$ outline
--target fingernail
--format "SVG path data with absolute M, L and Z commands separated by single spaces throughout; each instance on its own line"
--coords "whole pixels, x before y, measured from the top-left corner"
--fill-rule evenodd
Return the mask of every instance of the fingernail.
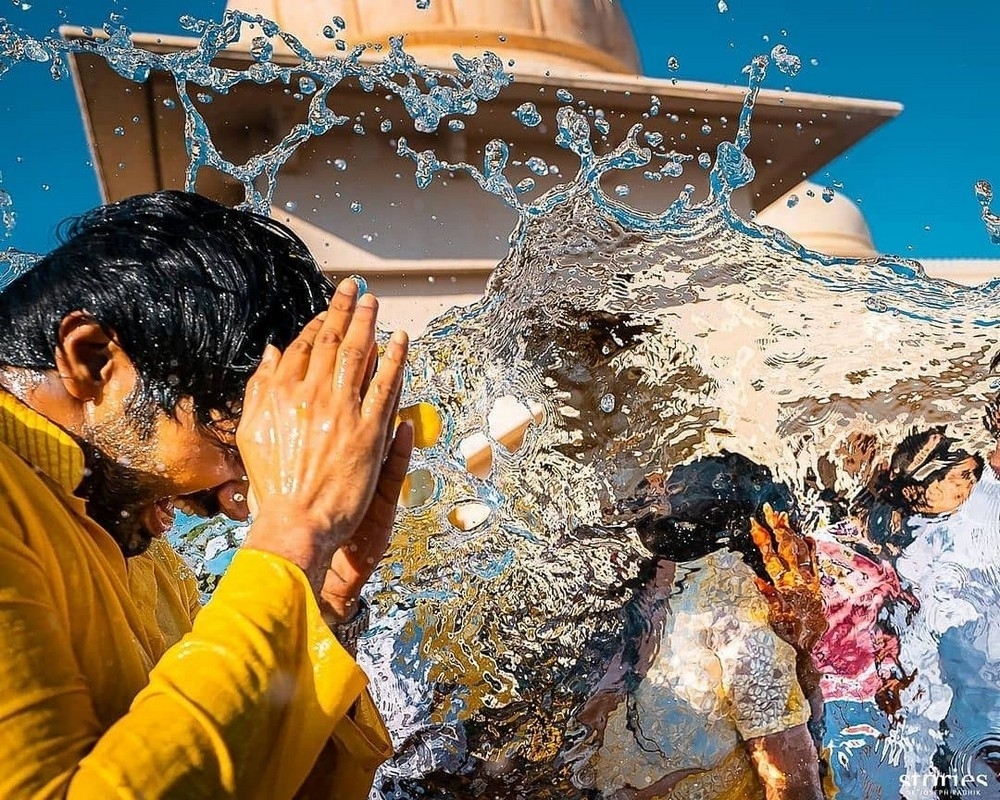
M 346 296 L 352 297 L 358 295 L 358 285 L 352 278 L 347 278 L 339 282 L 337 292 Z
M 405 331 L 400 330 L 396 330 L 391 334 L 390 340 L 393 344 L 400 345 L 404 345 L 408 343 L 408 336 Z
M 358 308 L 377 308 L 378 303 L 375 297 L 371 294 L 364 294 L 360 299 L 358 303 Z

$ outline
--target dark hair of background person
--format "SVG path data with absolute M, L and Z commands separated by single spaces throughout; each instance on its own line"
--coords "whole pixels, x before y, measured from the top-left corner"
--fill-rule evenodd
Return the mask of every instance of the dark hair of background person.
M 774 480 L 770 469 L 737 453 L 725 451 L 717 455 L 700 457 L 674 468 L 664 480 L 663 496 L 635 521 L 636 530 L 644 546 L 658 556 L 679 562 L 693 561 L 723 547 L 741 553 L 743 559 L 763 580 L 769 580 L 759 551 L 753 543 L 750 532 L 752 517 L 763 522 L 763 506 L 768 503 L 775 511 L 789 513 L 795 524 L 798 512 L 794 496 L 786 484 Z
M 128 410 L 148 433 L 157 407 L 171 415 L 182 397 L 192 397 L 197 421 L 206 425 L 214 418 L 237 414 L 246 384 L 269 342 L 283 349 L 293 340 L 306 322 L 326 307 L 333 289 L 300 239 L 282 224 L 262 216 L 226 207 L 197 194 L 171 190 L 135 196 L 95 209 L 60 225 L 58 246 L 0 293 L 0 365 L 41 371 L 54 369 L 59 326 L 65 315 L 80 309 L 95 318 L 132 359 L 141 381 Z

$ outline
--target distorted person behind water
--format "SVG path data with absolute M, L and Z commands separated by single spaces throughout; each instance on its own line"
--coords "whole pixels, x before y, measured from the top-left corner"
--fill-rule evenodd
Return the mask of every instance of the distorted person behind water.
M 853 516 L 820 534 L 819 553 L 831 623 L 830 634 L 817 646 L 816 659 L 823 671 L 827 740 L 834 750 L 831 761 L 841 798 L 858 796 L 918 798 L 951 797 L 963 779 L 984 797 L 999 794 L 995 752 L 1000 704 L 995 678 L 1000 658 L 989 642 L 997 637 L 999 499 L 997 472 L 1000 460 L 995 450 L 985 470 L 983 458 L 960 447 L 943 426 L 914 431 L 896 446 L 887 464 L 873 470 L 869 488 L 859 498 Z
M 737 454 L 727 453 L 678 466 L 665 479 L 658 476 L 638 506 L 637 526 L 644 544 L 660 557 L 647 569 L 647 580 L 628 610 L 629 634 L 597 691 L 578 714 L 578 721 L 593 731 L 576 766 L 579 783 L 592 783 L 604 796 L 624 800 L 690 797 L 784 800 L 821 797 L 819 761 L 807 724 L 813 711 L 800 683 L 801 666 L 809 664 L 809 649 L 825 628 L 809 546 L 792 528 L 788 512 L 795 513 L 793 498 L 785 486 L 772 480 L 769 470 Z M 794 584 L 790 578 L 809 575 L 810 585 Z M 796 624 L 782 628 L 777 617 L 796 620 Z M 760 590 L 768 587 L 770 604 Z
M 285 797 L 295 795 L 361 799 L 368 794 L 375 767 L 390 754 L 389 738 L 365 689 L 366 678 L 349 653 L 366 620 L 358 593 L 386 547 L 413 440 L 410 425 L 393 426 L 408 343 L 404 334 L 391 337 L 374 371 L 376 301 L 347 280 L 335 293 L 300 240 L 278 223 L 189 194 L 163 191 L 97 209 L 64 230 L 63 243 L 0 293 L 0 642 L 0 797 Z M 175 505 L 195 513 L 254 517 L 244 544 L 208 606 L 200 610 L 194 578 L 162 538 Z

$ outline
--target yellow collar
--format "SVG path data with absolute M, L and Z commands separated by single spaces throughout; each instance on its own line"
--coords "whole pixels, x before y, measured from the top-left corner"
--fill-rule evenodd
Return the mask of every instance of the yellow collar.
M 68 433 L 45 417 L 35 411 L 7 392 L 0 390 L 0 441 L 22 459 L 38 469 L 65 489 L 68 494 L 73 494 L 84 477 L 85 465 L 83 451 Z

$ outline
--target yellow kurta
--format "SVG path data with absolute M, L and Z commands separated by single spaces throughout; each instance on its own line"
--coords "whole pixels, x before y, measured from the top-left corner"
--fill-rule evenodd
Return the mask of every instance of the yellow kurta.
M 85 502 L 72 494 L 83 476 L 83 453 L 66 433 L 7 394 L 0 392 L 0 798 L 74 797 L 281 798 L 294 796 L 319 758 L 312 785 L 330 784 L 323 797 L 365 798 L 376 766 L 390 754 L 388 737 L 366 691 L 363 672 L 328 631 L 303 572 L 286 560 L 255 550 L 239 551 L 209 604 L 200 612 L 193 578 L 167 543 L 157 540 L 147 553 L 126 561 L 110 535 L 86 516 Z

